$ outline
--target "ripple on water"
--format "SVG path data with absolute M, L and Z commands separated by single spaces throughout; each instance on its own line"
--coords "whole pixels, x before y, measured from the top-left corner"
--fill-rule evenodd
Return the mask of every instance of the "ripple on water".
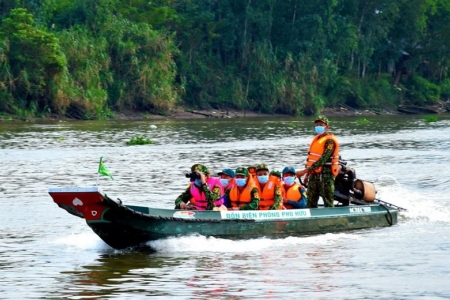
M 0 294 L 6 299 L 66 298 L 71 299 L 105 298 L 110 299 L 178 298 L 201 299 L 209 298 L 320 299 L 406 299 L 413 298 L 436 299 L 450 297 L 450 289 L 446 286 L 450 268 L 448 250 L 450 243 L 449 208 L 450 198 L 446 192 L 450 176 L 446 163 L 448 157 L 450 122 L 444 119 L 429 126 L 419 117 L 367 117 L 372 123 L 368 126 L 359 125 L 358 117 L 333 119 L 332 128 L 337 134 L 341 144 L 342 155 L 356 171 L 359 178 L 376 182 L 378 198 L 408 209 L 400 214 L 398 224 L 393 227 L 307 237 L 291 237 L 277 240 L 262 238 L 243 241 L 234 241 L 196 236 L 169 239 L 148 243 L 154 249 L 117 251 L 111 249 L 90 230 L 83 219 L 72 216 L 56 206 L 46 191 L 51 186 L 92 186 L 98 183 L 109 196 L 122 199 L 125 203 L 158 207 L 172 207 L 174 199 L 186 186 L 184 175 L 193 163 L 204 163 L 214 173 L 226 167 L 246 166 L 262 162 L 279 171 L 286 165 L 302 166 L 312 135 L 311 118 L 217 120 L 117 122 L 62 122 L 46 124 L 0 123 L 0 166 Z M 157 141 L 155 145 L 128 147 L 125 142 L 138 134 Z M 100 156 L 114 176 L 114 180 L 96 176 Z M 150 123 L 158 126 L 156 130 L 149 130 Z

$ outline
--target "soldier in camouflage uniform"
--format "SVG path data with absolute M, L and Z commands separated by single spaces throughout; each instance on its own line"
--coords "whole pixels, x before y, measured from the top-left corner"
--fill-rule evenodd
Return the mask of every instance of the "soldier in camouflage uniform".
M 283 200 L 282 196 L 281 177 L 281 173 L 277 171 L 272 171 L 275 173 L 269 173 L 269 169 L 266 164 L 262 164 L 255 165 L 256 173 L 255 182 L 258 188 L 259 192 L 259 196 L 261 197 L 259 205 L 259 210 L 267 209 L 272 210 L 282 209 L 282 200 Z M 273 204 L 271 204 L 269 208 L 264 208 L 264 204 L 261 203 L 261 199 L 266 200 L 262 198 L 265 187 L 268 183 L 270 179 L 270 175 L 277 177 L 277 181 L 274 181 L 273 195 L 271 194 L 267 200 L 273 199 Z M 263 178 L 266 181 L 262 181 Z
M 324 150 L 321 156 L 310 166 L 296 173 L 297 177 L 303 176 L 304 174 L 308 174 L 307 181 L 308 182 L 307 195 L 308 200 L 307 205 L 308 208 L 314 208 L 318 207 L 318 201 L 320 195 L 324 202 L 324 207 L 334 207 L 334 177 L 330 165 L 325 165 L 330 162 L 336 148 L 340 146 L 336 143 L 336 139 L 331 138 L 332 134 L 328 132 L 329 126 L 329 120 L 324 116 L 320 116 L 315 120 L 316 132 L 319 137 L 330 136 L 324 144 Z M 322 168 L 320 173 L 315 172 L 316 170 Z M 316 127 L 324 127 L 318 129 Z
M 238 167 L 235 172 L 235 186 L 226 190 L 225 195 L 226 200 L 225 201 L 228 205 L 228 210 L 257 210 L 259 205 L 260 198 L 259 193 L 257 188 L 254 184 L 253 180 L 247 168 L 243 167 Z M 240 192 L 248 186 L 253 186 L 250 192 L 251 198 L 250 202 L 243 204 L 239 206 L 233 207 L 232 203 L 232 199 L 230 199 L 230 194 L 232 191 L 232 189 L 239 189 Z
M 196 185 L 196 187 L 200 189 L 201 192 L 205 193 L 205 196 L 208 202 L 206 210 L 212 210 L 215 206 L 215 201 L 221 198 L 221 191 L 219 185 L 214 185 L 212 192 L 206 182 L 206 181 L 210 174 L 209 169 L 203 165 L 199 164 L 194 164 L 191 168 L 191 172 L 196 172 L 200 174 L 200 178 Z M 181 195 L 176 198 L 175 203 L 175 209 L 195 209 L 194 205 L 188 203 L 193 197 L 191 193 L 191 186 L 189 185 L 185 191 Z

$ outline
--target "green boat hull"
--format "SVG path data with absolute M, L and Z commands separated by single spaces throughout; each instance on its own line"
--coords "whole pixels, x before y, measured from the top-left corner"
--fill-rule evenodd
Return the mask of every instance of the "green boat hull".
M 263 237 L 275 238 L 289 236 L 297 236 L 328 233 L 370 228 L 391 226 L 397 224 L 398 210 L 380 204 L 364 205 L 354 205 L 342 207 L 269 211 L 185 211 L 169 209 L 161 209 L 138 206 L 127 206 L 110 199 L 94 188 L 88 191 L 64 189 L 49 191 L 55 202 L 62 208 L 75 215 L 85 218 L 88 225 L 101 239 L 114 249 L 121 249 L 137 246 L 147 242 L 165 238 L 192 235 L 199 235 L 233 239 L 245 239 Z M 82 207 L 71 205 L 77 200 L 83 203 Z

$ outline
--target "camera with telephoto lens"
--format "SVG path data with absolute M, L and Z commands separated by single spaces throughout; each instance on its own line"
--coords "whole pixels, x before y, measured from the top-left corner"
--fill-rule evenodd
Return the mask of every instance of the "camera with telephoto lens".
M 187 173 L 185 174 L 186 178 L 190 178 L 190 181 L 193 182 L 197 179 L 200 179 L 201 178 L 199 173 L 197 172 L 190 172 L 192 173 Z

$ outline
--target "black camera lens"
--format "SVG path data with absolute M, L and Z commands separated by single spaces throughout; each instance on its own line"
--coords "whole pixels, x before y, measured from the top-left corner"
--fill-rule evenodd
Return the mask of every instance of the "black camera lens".
M 187 173 L 185 174 L 186 178 L 190 178 L 191 183 L 192 182 L 196 180 L 196 179 L 200 179 L 201 178 L 199 173 L 195 172 L 191 172 L 193 173 Z

